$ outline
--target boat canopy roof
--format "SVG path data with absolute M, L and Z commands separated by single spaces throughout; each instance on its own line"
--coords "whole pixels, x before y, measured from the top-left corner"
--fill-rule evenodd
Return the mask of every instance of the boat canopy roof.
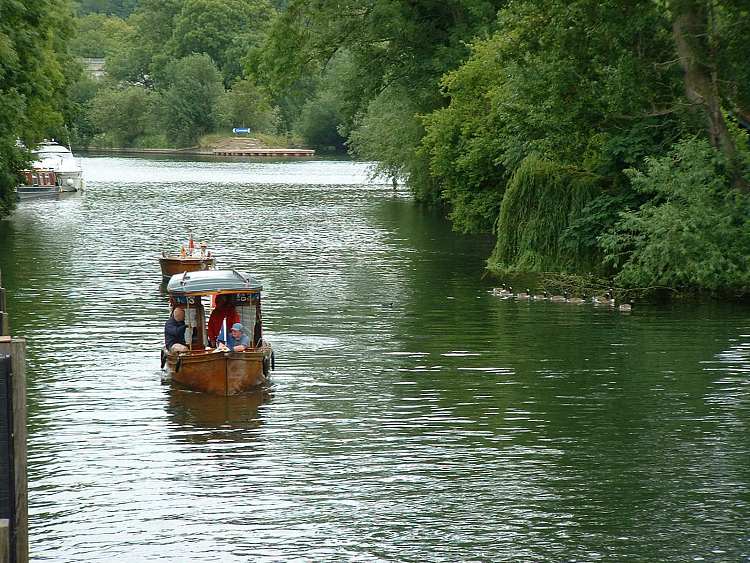
M 204 271 L 187 272 L 173 275 L 168 283 L 167 289 L 169 293 L 174 295 L 230 293 L 257 293 L 262 289 L 262 285 L 257 279 L 250 276 L 247 272 L 235 270 L 202 270 Z
M 43 154 L 67 154 L 72 155 L 71 151 L 66 147 L 57 143 L 54 141 L 49 141 L 45 140 L 38 145 L 36 149 L 32 150 L 32 153 Z

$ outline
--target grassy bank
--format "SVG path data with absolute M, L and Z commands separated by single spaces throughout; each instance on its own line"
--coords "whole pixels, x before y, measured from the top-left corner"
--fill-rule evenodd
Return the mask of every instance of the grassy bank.
M 288 136 L 259 133 L 248 136 L 239 137 L 229 132 L 218 132 L 203 135 L 195 146 L 183 147 L 170 144 L 163 135 L 153 135 L 139 138 L 130 146 L 119 146 L 109 141 L 107 137 L 98 137 L 89 145 L 85 147 L 75 147 L 76 150 L 82 150 L 125 153 L 186 154 L 212 154 L 214 149 L 251 147 L 264 148 L 303 148 L 302 138 L 294 136 Z

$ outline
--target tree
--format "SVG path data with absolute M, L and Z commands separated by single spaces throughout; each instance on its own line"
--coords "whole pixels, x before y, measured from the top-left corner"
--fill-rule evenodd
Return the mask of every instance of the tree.
M 365 3 L 355 0 L 292 0 L 274 24 L 256 68 L 251 69 L 278 94 L 284 93 L 304 75 L 319 76 L 337 53 L 345 50 L 353 62 L 337 96 L 342 111 L 340 129 L 350 135 L 367 121 L 365 115 L 376 107 L 380 113 L 375 120 L 403 124 L 405 134 L 396 136 L 400 142 L 418 143 L 419 137 L 412 137 L 411 132 L 420 129 L 418 114 L 432 111 L 444 103 L 439 91 L 439 79 L 442 74 L 456 67 L 468 54 L 467 40 L 487 31 L 495 19 L 497 9 L 506 3 L 500 0 L 419 0 L 404 2 L 400 0 L 373 0 Z M 416 191 L 429 197 L 432 190 L 423 160 L 416 156 L 416 143 L 409 146 L 402 145 L 404 157 L 391 159 L 388 168 L 396 175 L 408 177 Z M 404 124 L 403 103 L 397 105 L 398 116 L 386 117 L 387 105 L 371 103 L 389 88 L 392 96 L 408 96 L 406 103 L 414 112 Z M 363 134 L 351 145 L 362 155 L 378 155 L 379 138 Z M 377 143 L 368 147 L 370 141 Z
M 602 236 L 602 244 L 607 252 L 607 259 L 618 271 L 616 279 L 623 286 L 638 287 L 665 286 L 682 289 L 690 288 L 749 291 L 750 285 L 750 196 L 732 189 L 731 169 L 727 165 L 725 154 L 701 138 L 679 142 L 667 156 L 647 160 L 644 171 L 628 170 L 635 190 L 648 196 L 647 202 L 638 208 L 623 213 L 616 227 Z M 742 141 L 747 145 L 747 135 L 742 135 Z
M 297 124 L 297 130 L 304 140 L 306 144 L 321 150 L 339 150 L 343 149 L 345 139 L 340 134 L 337 128 L 341 121 L 341 117 L 337 101 L 329 94 L 324 93 L 310 100 L 303 108 Z
M 470 60 L 442 80 L 451 104 L 425 117 L 426 132 L 421 150 L 430 160 L 430 171 L 450 209 L 455 227 L 468 232 L 495 229 L 498 242 L 488 265 L 499 271 L 590 271 L 605 258 L 607 266 L 625 271 L 623 256 L 638 267 L 617 278 L 623 283 L 637 283 L 632 271 L 644 272 L 671 252 L 682 253 L 677 236 L 661 237 L 647 226 L 649 219 L 664 227 L 667 213 L 688 221 L 690 217 L 714 217 L 708 221 L 692 221 L 691 238 L 734 204 L 744 209 L 737 199 L 725 194 L 710 212 L 701 212 L 701 206 L 708 206 L 713 195 L 697 196 L 699 190 L 728 190 L 727 181 L 708 182 L 707 178 L 719 178 L 721 167 L 702 157 L 690 172 L 693 183 L 674 196 L 684 197 L 679 207 L 657 205 L 666 192 L 644 188 L 637 171 L 673 154 L 689 154 L 680 148 L 685 139 L 704 137 L 723 153 L 722 161 L 735 180 L 747 176 L 748 162 L 723 114 L 728 107 L 741 114 L 748 88 L 727 74 L 727 69 L 738 68 L 745 50 L 729 22 L 746 29 L 738 2 L 714 3 L 715 13 L 703 11 L 709 4 L 688 0 L 668 11 L 664 2 L 652 2 L 523 0 L 500 11 L 497 30 L 489 40 L 475 42 Z M 626 230 L 639 228 L 641 244 L 623 253 L 624 246 L 603 235 L 614 229 L 622 242 Z M 679 283 L 707 287 L 708 281 L 692 270 Z M 746 238 L 736 236 L 741 245 L 747 253 Z M 666 178 L 652 170 L 648 177 Z M 706 230 L 704 242 L 714 239 Z M 671 262 L 684 273 L 685 266 Z
M 441 187 L 441 194 L 451 208 L 451 218 L 462 231 L 487 233 L 494 226 L 508 180 L 529 156 L 536 155 L 546 170 L 568 167 L 609 178 L 608 184 L 615 186 L 622 167 L 641 161 L 646 154 L 670 145 L 678 125 L 670 112 L 662 116 L 652 109 L 672 103 L 678 91 L 675 73 L 656 64 L 670 56 L 671 45 L 659 12 L 616 2 L 580 1 L 572 2 L 518 2 L 500 12 L 500 28 L 490 39 L 474 44 L 472 57 L 461 67 L 443 78 L 443 89 L 451 99 L 449 107 L 435 111 L 425 119 L 427 131 L 422 150 L 430 159 L 431 170 Z M 531 173 L 524 178 L 537 178 Z
M 411 97 L 409 91 L 399 88 L 393 87 L 387 89 L 370 102 L 366 110 L 358 114 L 349 136 L 348 143 L 353 152 L 363 158 L 376 162 L 376 172 L 390 177 L 395 181 L 402 178 L 405 171 L 409 171 L 412 188 L 416 191 L 424 185 L 424 181 L 418 183 L 416 176 L 419 170 L 420 159 L 415 151 L 424 132 L 422 125 L 415 117 L 419 111 L 415 101 Z M 417 192 L 417 196 L 424 200 L 430 198 L 430 190 L 424 192 Z
M 90 114 L 90 106 L 101 85 L 100 82 L 82 74 L 79 80 L 73 84 L 70 90 L 69 98 L 71 109 L 69 116 L 70 130 L 70 141 L 74 147 L 88 147 L 90 143 L 97 131 Z
M 163 96 L 163 123 L 168 139 L 182 146 L 193 145 L 201 135 L 213 131 L 216 125 L 215 105 L 219 97 L 223 92 L 222 79 L 216 66 L 207 54 L 195 54 L 175 61 L 166 69 L 169 85 Z
M 80 57 L 94 57 L 103 58 L 111 55 L 126 42 L 133 32 L 132 27 L 119 17 L 107 16 L 100 14 L 92 14 L 77 19 L 77 34 L 70 43 L 70 49 L 71 53 Z
M 718 19 L 724 18 L 733 23 L 729 17 L 734 13 L 742 26 L 747 29 L 747 20 L 750 15 L 747 7 L 739 10 L 734 2 L 728 2 L 724 9 L 712 0 L 671 0 L 670 5 L 672 16 L 672 30 L 678 56 L 684 75 L 685 95 L 690 102 L 699 108 L 706 120 L 706 130 L 712 145 L 722 151 L 732 171 L 733 182 L 735 186 L 746 190 L 750 189 L 750 183 L 742 177 L 742 173 L 738 166 L 737 148 L 725 120 L 720 82 L 724 77 L 720 67 L 721 59 L 719 54 L 721 35 Z M 738 99 L 744 99 L 750 89 L 746 86 L 740 89 L 740 85 L 736 80 L 733 84 Z M 746 46 L 745 55 L 750 54 L 750 50 Z
M 186 0 L 175 19 L 171 45 L 175 57 L 183 57 L 193 53 L 203 53 L 208 54 L 222 72 L 227 86 L 241 74 L 241 60 L 248 50 L 260 43 L 262 35 L 274 12 L 268 0 Z
M 138 0 L 75 0 L 77 14 L 84 16 L 92 13 L 116 16 L 121 18 L 125 18 L 132 13 L 138 4 Z
M 18 180 L 17 171 L 25 166 L 29 156 L 15 144 L 19 138 L 28 146 L 32 146 L 55 128 L 61 129 L 64 122 L 63 113 L 66 109 L 66 93 L 71 83 L 72 74 L 76 69 L 67 52 L 67 43 L 73 31 L 72 8 L 66 0 L 18 0 L 0 4 L 0 216 L 6 214 L 12 205 L 14 188 Z
M 181 9 L 184 0 L 140 0 L 138 7 L 127 20 L 132 30 L 107 61 L 107 73 L 115 79 L 152 86 L 160 81 L 166 81 L 165 68 L 173 58 L 169 46 L 175 25 L 175 20 Z
M 247 127 L 255 131 L 270 133 L 275 132 L 278 122 L 278 108 L 272 106 L 266 94 L 261 91 L 253 81 L 245 79 L 234 82 L 231 90 L 224 93 L 217 102 L 217 117 L 219 125 L 228 128 L 236 126 Z
M 152 93 L 141 86 L 134 85 L 119 89 L 102 88 L 98 92 L 90 103 L 90 115 L 94 128 L 99 131 L 106 132 L 113 145 L 119 147 L 126 147 L 133 146 L 136 140 L 146 132 L 151 121 L 153 109 Z

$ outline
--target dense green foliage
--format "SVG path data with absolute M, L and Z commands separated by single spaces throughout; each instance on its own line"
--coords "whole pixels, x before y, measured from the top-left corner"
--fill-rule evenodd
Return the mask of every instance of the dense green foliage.
M 333 151 L 342 149 L 345 140 L 339 132 L 338 127 L 342 120 L 338 100 L 326 92 L 318 95 L 303 106 L 297 125 L 298 132 L 313 146 Z
M 463 232 L 495 232 L 498 243 L 488 265 L 496 271 L 593 271 L 615 275 L 622 285 L 666 284 L 713 289 L 746 285 L 735 257 L 750 253 L 746 238 L 731 230 L 745 227 L 740 218 L 749 181 L 744 139 L 732 134 L 727 112 L 750 118 L 750 7 L 740 1 L 683 0 L 631 2 L 619 0 L 516 0 L 512 2 L 373 0 L 367 3 L 293 0 L 276 23 L 256 71 L 276 91 L 289 92 L 302 74 L 319 76 L 318 93 L 300 112 L 306 119 L 331 129 L 336 118 L 352 152 L 378 162 L 378 170 L 394 177 L 404 177 L 417 198 L 443 204 L 455 228 Z M 724 234 L 737 242 L 712 252 L 712 264 L 735 264 L 720 278 L 698 274 L 709 266 L 691 257 L 689 267 L 669 260 L 667 250 L 685 244 L 672 237 L 661 240 L 648 229 L 675 209 L 658 204 L 663 193 L 645 186 L 658 176 L 656 164 L 689 147 L 685 141 L 706 138 L 704 158 L 682 180 L 680 213 L 686 218 L 730 214 Z M 330 87 L 330 65 L 344 54 L 349 63 L 337 88 Z M 683 273 L 672 277 L 654 274 L 656 265 Z M 331 108 L 311 119 L 310 103 Z M 709 225 L 696 219 L 693 237 Z M 638 230 L 638 244 L 624 235 Z
M 175 56 L 182 57 L 195 53 L 206 53 L 220 69 L 228 86 L 242 74 L 241 61 L 248 51 L 260 43 L 274 12 L 266 0 L 186 0 L 174 21 L 174 29 L 170 44 Z
M 246 127 L 260 132 L 276 131 L 279 122 L 278 107 L 272 105 L 267 95 L 251 79 L 241 79 L 234 83 L 231 89 L 222 94 L 216 106 L 217 121 L 219 126 L 229 130 L 232 126 Z
M 373 0 L 366 2 L 355 0 L 292 0 L 275 23 L 266 46 L 253 71 L 277 93 L 288 92 L 303 76 L 321 76 L 325 89 L 331 91 L 326 80 L 329 64 L 343 56 L 348 63 L 336 74 L 341 78 L 335 90 L 337 110 L 341 120 L 338 130 L 350 137 L 352 150 L 361 157 L 377 159 L 381 170 L 392 176 L 409 176 L 411 184 L 418 193 L 431 198 L 431 182 L 423 162 L 415 157 L 422 130 L 418 114 L 430 112 L 444 103 L 439 90 L 439 80 L 442 74 L 456 67 L 468 54 L 467 41 L 490 30 L 498 8 L 505 3 L 499 0 Z M 331 108 L 331 96 L 319 96 L 319 101 Z M 320 111 L 321 119 L 326 119 L 330 112 Z
M 223 91 L 221 77 L 211 58 L 205 54 L 194 54 L 174 62 L 168 68 L 169 86 L 163 94 L 166 132 L 169 139 L 180 145 L 190 145 L 195 143 L 200 136 L 214 130 L 216 123 L 214 108 Z
M 686 2 L 670 11 L 659 2 L 541 1 L 514 2 L 498 14 L 498 29 L 491 38 L 475 43 L 470 60 L 442 80 L 451 104 L 425 117 L 426 132 L 421 149 L 456 227 L 469 233 L 496 228 L 497 246 L 488 264 L 496 271 L 589 271 L 606 257 L 600 273 L 615 273 L 623 286 L 676 285 L 685 288 L 715 288 L 747 285 L 736 257 L 749 252 L 748 238 L 740 235 L 741 222 L 729 221 L 723 236 L 733 235 L 737 244 L 720 246 L 702 262 L 695 259 L 701 252 L 685 256 L 691 267 L 668 258 L 685 243 L 674 237 L 662 239 L 646 229 L 675 209 L 655 205 L 659 191 L 646 189 L 637 171 L 645 169 L 685 140 L 700 136 L 712 140 L 714 156 L 725 160 L 721 185 L 723 207 L 711 208 L 703 197 L 685 197 L 680 211 L 687 217 L 715 216 L 737 206 L 735 217 L 741 214 L 742 187 L 747 178 L 746 158 L 728 131 L 724 117 L 706 102 L 712 92 L 726 88 L 725 105 L 741 114 L 748 85 L 736 81 L 733 68 L 745 66 L 738 57 L 750 54 L 729 24 L 725 34 L 718 22 L 748 19 L 737 4 L 727 3 L 714 15 L 712 49 L 702 49 L 696 26 L 690 28 L 689 40 L 681 44 L 673 23 L 680 10 L 704 9 L 707 3 Z M 706 173 L 684 177 L 685 189 L 697 194 L 711 189 L 709 181 L 720 173 L 706 158 L 699 160 Z M 709 262 L 716 268 L 737 263 L 721 278 L 700 274 Z M 704 63 L 698 69 L 676 63 L 687 52 L 689 58 L 699 52 Z M 717 48 L 718 37 L 729 36 L 733 56 Z M 693 237 L 700 237 L 711 221 L 694 223 Z M 638 227 L 640 245 L 623 235 Z M 703 93 L 699 101 L 684 95 L 700 87 Z M 664 274 L 672 269 L 679 271 L 673 277 Z M 705 244 L 714 237 L 706 231 Z M 657 177 L 653 167 L 648 177 Z M 718 74 L 723 80 L 709 81 Z M 657 276 L 657 265 L 665 270 Z
M 15 144 L 18 139 L 22 140 L 26 146 L 32 146 L 46 136 L 63 137 L 65 116 L 71 109 L 67 94 L 74 76 L 81 70 L 67 54 L 66 43 L 73 31 L 72 8 L 67 2 L 59 0 L 17 0 L 13 2 L 0 2 L 0 217 L 6 214 L 12 205 L 13 189 L 17 182 L 17 171 L 25 166 L 29 155 Z
M 513 174 L 504 195 L 496 229 L 505 235 L 498 239 L 492 259 L 500 268 L 519 269 L 526 271 L 588 271 L 596 264 L 591 249 L 576 247 L 577 240 L 569 235 L 569 229 L 583 214 L 586 207 L 597 195 L 599 178 L 587 172 L 564 167 L 541 159 L 533 154 L 525 159 Z
M 148 131 L 154 103 L 153 94 L 144 88 L 135 85 L 119 89 L 102 89 L 91 101 L 90 117 L 95 128 L 101 130 L 107 130 L 110 137 L 107 144 L 118 147 L 135 145 L 137 139 Z
M 258 132 L 276 133 L 279 111 L 264 89 L 251 79 L 243 76 L 243 62 L 262 41 L 275 12 L 268 0 L 141 0 L 127 20 L 111 15 L 94 14 L 79 18 L 80 34 L 72 46 L 79 56 L 105 56 L 107 78 L 96 85 L 93 92 L 86 86 L 76 101 L 83 110 L 75 114 L 76 142 L 81 145 L 137 147 L 150 146 L 192 146 L 201 135 L 235 126 L 247 126 Z
M 103 58 L 112 55 L 127 39 L 132 32 L 132 28 L 122 19 L 98 14 L 92 14 L 77 19 L 77 33 L 70 43 L 71 53 L 80 57 L 88 57 Z
M 16 137 L 32 139 L 68 121 L 79 144 L 130 146 L 191 145 L 202 135 L 240 125 L 271 134 L 299 134 L 311 147 L 343 149 L 376 163 L 378 173 L 406 183 L 419 200 L 441 205 L 458 232 L 495 234 L 498 243 L 487 265 L 494 271 L 586 272 L 614 277 L 621 286 L 667 286 L 694 289 L 749 289 L 744 256 L 750 255 L 746 216 L 750 183 L 748 141 L 731 120 L 750 122 L 750 7 L 745 0 L 366 0 L 78 0 L 78 37 L 69 39 L 69 9 L 41 11 L 13 2 L 0 26 L 0 52 L 26 40 L 18 30 L 33 30 L 31 44 L 42 55 L 32 61 L 27 54 L 0 58 L 3 97 L 0 124 L 12 124 L 4 141 L 4 170 L 11 171 L 22 154 L 12 145 Z M 106 57 L 107 79 L 98 82 L 79 76 L 79 68 L 65 57 L 67 46 L 78 56 Z M 33 93 L 17 77 L 32 78 L 44 67 Z M 43 36 L 54 17 L 63 34 Z
M 634 189 L 648 197 L 648 201 L 637 209 L 625 211 L 613 231 L 602 235 L 602 246 L 607 253 L 607 261 L 619 271 L 615 279 L 625 287 L 665 286 L 675 288 L 701 287 L 713 290 L 746 289 L 750 284 L 750 195 L 732 189 L 726 159 L 705 141 L 691 140 L 678 143 L 670 154 L 659 158 L 647 159 L 644 171 L 628 170 Z
M 76 11 L 79 15 L 96 14 L 113 15 L 124 18 L 131 14 L 137 5 L 139 0 L 74 0 Z

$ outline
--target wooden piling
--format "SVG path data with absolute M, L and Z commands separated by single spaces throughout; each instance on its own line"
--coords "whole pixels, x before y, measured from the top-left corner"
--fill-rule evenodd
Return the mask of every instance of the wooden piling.
M 8 519 L 0 519 L 0 563 L 10 563 L 10 524 Z
M 9 320 L 8 315 L 6 309 L 6 295 L 5 290 L 2 286 L 2 281 L 0 276 L 0 336 L 9 335 Z
M 8 553 L 8 563 L 28 563 L 28 494 L 27 471 L 27 426 L 25 357 L 26 353 L 26 339 L 0 336 L 0 355 L 11 355 L 10 401 L 12 426 L 10 438 L 13 463 L 12 487 L 14 492 L 14 512 L 11 520 L 7 521 L 6 532 L 2 531 L 2 522 L 0 522 L 0 563 L 5 563 L 2 554 L 4 548 Z
M 28 493 L 27 470 L 27 447 L 26 370 L 26 341 L 22 338 L 12 338 L 11 343 L 12 371 L 13 369 L 12 382 L 13 424 L 14 454 L 15 505 L 16 511 L 13 534 L 15 539 L 15 563 L 28 563 L 29 548 L 28 543 Z

